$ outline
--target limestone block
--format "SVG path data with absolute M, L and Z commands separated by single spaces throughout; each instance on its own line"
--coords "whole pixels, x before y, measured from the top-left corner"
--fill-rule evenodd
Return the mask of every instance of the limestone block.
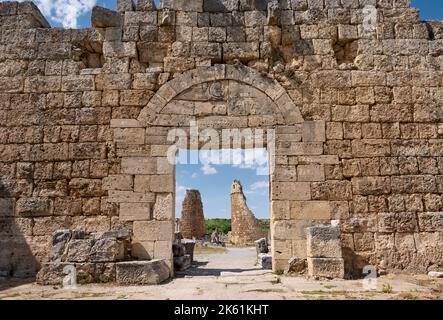
M 93 244 L 93 241 L 88 239 L 76 239 L 69 241 L 69 242 L 67 246 L 67 251 L 65 261 L 68 262 L 88 262 L 90 258 L 91 249 Z
M 171 9 L 178 11 L 183 11 L 202 12 L 203 10 L 203 0 L 195 0 L 191 1 L 185 0 L 173 0 L 175 1 L 171 1 L 170 6 Z
M 388 177 L 353 177 L 352 182 L 353 194 L 364 195 L 374 195 L 389 194 L 391 191 L 391 179 Z
M 311 185 L 312 199 L 317 200 L 352 200 L 352 186 L 350 181 L 337 181 L 329 180 L 331 181 L 319 182 L 313 182 Z M 301 200 L 306 200 L 305 198 Z
M 173 176 L 174 175 L 151 175 L 150 178 L 150 187 L 152 192 L 157 192 L 170 193 L 174 192 L 175 186 L 175 180 Z
M 437 189 L 436 180 L 434 176 L 428 175 L 413 176 L 411 175 L 406 175 L 402 176 L 393 176 L 391 180 L 392 191 L 396 193 L 435 193 Z
M 161 260 L 152 260 L 150 261 L 144 261 L 122 262 L 116 263 L 116 280 L 119 285 L 154 285 L 159 284 L 168 279 L 170 275 L 170 270 L 165 261 Z
M 324 226 L 308 227 L 307 230 L 307 256 L 311 258 L 342 258 L 342 253 L 340 235 L 340 231 L 339 227 Z
M 324 166 L 322 165 L 316 165 L 312 164 L 310 165 L 298 165 L 297 168 L 297 173 L 298 181 L 302 182 L 307 181 L 324 181 L 325 179 L 325 173 Z
M 157 194 L 156 199 L 156 201 L 154 205 L 153 214 L 153 218 L 156 220 L 170 220 L 174 218 L 175 212 L 174 208 L 175 206 L 173 199 L 173 194 L 171 193 L 167 193 L 169 194 Z
M 91 249 L 90 254 L 90 260 L 93 262 L 111 262 L 123 260 L 125 257 L 125 247 L 123 241 L 115 239 L 109 238 L 103 238 L 105 239 L 100 239 L 95 242 Z
M 153 220 L 151 221 L 135 221 L 133 227 L 134 236 L 137 240 L 142 241 L 172 241 L 174 228 L 174 223 L 170 221 L 157 221 Z M 171 245 L 171 253 L 172 251 L 172 243 Z
M 150 220 L 151 216 L 150 212 L 151 204 L 149 203 L 120 203 L 120 206 L 119 217 L 121 221 L 143 221 Z
M 274 168 L 274 171 L 272 177 L 272 181 L 279 181 L 283 182 L 285 181 L 290 182 L 288 181 L 296 182 L 297 180 L 297 168 L 294 166 L 283 166 L 279 165 Z M 299 180 L 302 181 L 304 180 Z
M 419 221 L 420 231 L 425 231 L 430 232 L 437 231 L 441 231 L 443 227 L 443 213 L 441 212 L 428 212 L 424 213 L 420 213 L 418 216 Z
M 52 214 L 52 209 L 53 205 L 52 201 L 48 198 L 40 198 L 35 197 L 31 198 L 22 198 L 18 199 L 16 205 L 16 209 L 17 215 L 22 216 L 47 216 Z
M 164 175 L 169 175 L 173 174 L 174 170 L 174 163 L 171 163 L 168 158 L 169 157 L 157 157 L 157 174 Z M 172 148 L 175 149 L 175 147 Z
M 329 201 L 295 201 L 290 203 L 290 218 L 297 220 L 326 220 L 331 219 L 331 209 Z
M 271 200 L 310 200 L 311 196 L 311 192 L 310 183 L 306 182 L 275 182 L 271 190 Z
M 44 263 L 37 275 L 36 280 L 38 284 L 45 285 L 55 285 L 59 286 L 63 284 L 63 281 L 67 273 L 63 270 L 70 270 L 65 268 L 73 267 L 76 269 L 77 277 L 77 283 L 87 283 L 98 282 L 102 283 L 115 282 L 115 263 L 100 263 L 96 264 L 88 263 Z
M 161 259 L 172 260 L 173 256 L 172 251 L 172 241 L 166 241 L 160 240 L 155 242 L 154 247 L 154 258 L 157 259 Z
M 348 106 L 344 105 L 336 105 L 338 106 L 333 106 L 331 111 L 332 115 L 332 121 L 337 121 L 358 122 L 368 122 L 370 118 L 369 110 L 369 106 L 363 105 Z
M 91 22 L 93 27 L 98 28 L 120 27 L 123 21 L 123 17 L 121 14 L 109 9 L 97 6 L 92 9 Z
M 275 201 L 271 201 L 271 212 L 272 212 L 271 216 L 272 216 L 274 220 L 286 220 L 290 218 L 290 210 L 289 201 L 281 201 L 273 200 Z
M 223 43 L 223 49 L 224 57 L 227 59 L 243 59 L 248 60 L 259 59 L 259 43 L 237 42 L 233 42 L 231 43 Z
M 129 191 L 133 189 L 133 177 L 130 175 L 109 175 L 103 179 L 103 190 L 114 190 Z
M 52 233 L 61 228 L 70 228 L 71 217 L 61 216 L 59 217 L 35 217 L 34 219 L 33 232 L 32 232 L 34 236 L 44 236 Z
M 145 129 L 141 128 L 115 128 L 114 131 L 114 141 L 118 143 L 131 144 L 144 144 L 145 140 Z
M 140 11 L 151 11 L 156 10 L 155 0 L 138 0 L 136 7 L 137 10 Z
M 108 201 L 110 202 L 125 203 L 154 203 L 155 201 L 155 194 L 151 193 L 144 193 L 128 191 L 117 191 L 111 190 L 107 192 L 109 193 Z
M 325 122 L 323 121 L 305 121 L 303 124 L 303 141 L 306 142 L 321 142 L 326 141 L 326 135 Z
M 87 197 L 94 197 L 103 196 L 104 192 L 102 189 L 102 180 L 98 179 L 72 178 L 69 183 L 70 194 L 71 196 L 80 197 L 82 196 Z
M 138 157 L 128 157 L 126 158 L 122 158 L 121 163 L 121 167 L 122 173 L 129 174 L 136 174 L 134 175 L 143 174 L 154 174 L 156 171 L 156 158 Z
M 95 87 L 94 81 L 94 77 L 90 75 L 68 75 L 62 77 L 62 91 L 93 91 Z
M 307 258 L 308 266 L 308 272 L 309 276 L 314 277 L 336 278 L 340 278 L 340 279 L 344 278 L 344 260 L 341 258 Z
M 238 9 L 238 0 L 219 0 L 215 1 L 209 0 L 203 0 L 203 11 L 206 12 L 225 12 L 234 11 Z
M 279 221 L 275 221 L 270 228 L 272 229 L 271 233 L 274 239 L 281 240 L 300 240 L 305 238 L 305 233 L 304 229 L 310 225 L 310 223 L 306 221 L 294 220 L 283 220 Z
M 135 8 L 135 6 L 133 0 L 117 0 L 117 12 L 133 11 Z
M 387 233 L 392 232 L 416 232 L 418 229 L 418 224 L 416 214 L 411 212 L 398 212 L 394 213 L 393 212 L 389 213 L 378 213 L 378 231 Z
M 285 142 L 277 144 L 277 153 L 280 155 L 301 155 L 299 156 L 306 155 L 319 155 L 323 154 L 323 143 L 319 142 Z

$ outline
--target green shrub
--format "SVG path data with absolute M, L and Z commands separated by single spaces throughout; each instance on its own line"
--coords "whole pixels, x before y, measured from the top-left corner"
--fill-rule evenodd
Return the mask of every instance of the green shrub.
M 205 222 L 206 234 L 211 235 L 213 231 L 217 228 L 219 232 L 220 233 L 224 235 L 228 235 L 226 234 L 231 231 L 231 219 L 206 219 Z

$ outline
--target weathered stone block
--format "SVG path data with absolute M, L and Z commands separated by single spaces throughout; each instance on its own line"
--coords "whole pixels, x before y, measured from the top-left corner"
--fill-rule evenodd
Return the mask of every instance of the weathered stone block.
M 47 216 L 52 214 L 52 201 L 48 198 L 42 198 L 35 197 L 31 198 L 21 198 L 17 201 L 16 205 L 16 209 L 17 215 L 22 216 Z
M 324 181 L 325 179 L 325 174 L 324 167 L 325 166 L 321 165 L 309 164 L 311 165 L 298 165 L 297 168 L 297 180 L 301 182 L 308 181 Z
M 113 262 L 123 260 L 125 257 L 125 246 L 123 242 L 119 240 L 111 238 L 103 238 L 95 241 L 90 251 L 90 262 Z
M 295 201 L 290 203 L 290 218 L 298 220 L 326 220 L 331 219 L 331 209 L 330 205 L 328 201 Z
M 319 226 L 317 227 L 313 227 L 307 228 L 307 256 L 311 258 L 341 258 L 342 254 L 340 236 L 340 231 L 339 227 L 325 226 Z
M 132 157 L 130 158 L 122 158 L 121 165 L 122 173 L 139 175 L 140 174 L 156 174 L 156 163 L 155 159 L 151 158 L 141 157 Z
M 262 254 L 258 254 L 257 261 L 258 261 L 258 265 L 263 269 L 267 270 L 271 270 L 272 268 L 272 255 L 270 254 L 260 253 Z
M 154 240 L 159 241 L 163 240 L 166 241 L 172 241 L 173 237 L 173 222 L 169 221 L 135 221 L 133 226 L 134 236 L 137 240 L 144 241 L 150 241 Z
M 166 263 L 162 260 L 152 260 L 150 261 L 144 261 L 122 262 L 116 263 L 116 280 L 119 285 L 154 285 L 159 284 L 168 279 L 170 275 L 170 270 Z
M 391 191 L 391 179 L 388 177 L 356 177 L 352 179 L 352 185 L 354 194 L 365 195 L 374 195 L 389 194 Z
M 121 26 L 123 21 L 123 17 L 121 14 L 109 9 L 97 6 L 96 6 L 92 9 L 91 22 L 93 26 L 93 27 L 100 28 L 119 27 Z M 129 6 L 127 6 L 128 8 L 129 10 Z
M 307 121 L 303 123 L 303 141 L 306 142 L 321 142 L 325 141 L 326 137 L 325 133 L 326 133 L 325 125 L 325 121 Z
M 337 278 L 344 278 L 344 260 L 341 258 L 307 258 L 308 266 L 308 272 L 309 276 L 314 277 Z
M 311 190 L 309 182 L 276 182 L 273 186 L 271 193 L 271 200 L 310 200 L 311 196 Z
M 177 271 L 182 271 L 188 269 L 191 265 L 191 259 L 190 255 L 186 255 L 188 254 L 177 257 L 174 257 L 174 269 Z
M 120 209 L 119 216 L 120 220 L 125 221 L 143 221 L 150 220 L 151 218 L 151 204 L 149 203 L 120 203 Z
M 89 262 L 92 245 L 93 245 L 93 241 L 88 239 L 75 239 L 68 242 L 66 256 L 65 261 L 68 262 Z

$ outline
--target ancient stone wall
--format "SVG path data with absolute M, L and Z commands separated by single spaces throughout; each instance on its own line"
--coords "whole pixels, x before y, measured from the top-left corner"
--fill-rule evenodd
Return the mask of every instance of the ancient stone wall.
M 0 3 L 0 275 L 24 276 L 33 274 L 48 257 L 52 231 L 65 228 L 97 232 L 126 227 L 134 231 L 134 254 L 146 259 L 164 259 L 172 263 L 175 188 L 174 165 L 166 160 L 170 144 L 166 136 L 171 128 L 189 128 L 189 120 L 196 120 L 201 128 L 255 128 L 276 130 L 276 147 L 271 159 L 275 166 L 270 178 L 273 269 L 282 271 L 292 257 L 306 258 L 306 227 L 339 219 L 346 273 L 359 273 L 367 263 L 389 271 L 424 272 L 443 267 L 443 205 L 443 24 L 439 22 L 421 22 L 408 0 L 170 0 L 157 10 L 150 1 L 117 0 L 118 13 L 102 9 L 94 9 L 93 28 L 81 30 L 51 29 L 36 7 L 28 3 Z
M 187 239 L 200 239 L 206 234 L 204 213 L 203 210 L 203 206 L 200 193 L 198 190 L 186 190 L 186 194 L 182 205 L 182 209 L 180 223 L 180 231 L 183 237 Z
M 243 245 L 248 244 L 253 244 L 257 240 L 265 236 L 261 229 L 261 225 L 247 205 L 246 198 L 244 195 L 242 186 L 240 181 L 235 180 L 231 187 L 231 226 L 232 228 L 229 240 L 231 243 Z

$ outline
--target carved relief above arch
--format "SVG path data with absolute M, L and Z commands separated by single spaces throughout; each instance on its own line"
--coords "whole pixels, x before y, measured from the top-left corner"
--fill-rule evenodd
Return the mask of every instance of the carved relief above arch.
M 279 125 L 290 125 L 304 122 L 299 109 L 293 102 L 282 86 L 275 80 L 251 68 L 241 65 L 214 65 L 216 66 L 198 68 L 187 72 L 163 85 L 151 99 L 148 104 L 141 112 L 138 119 L 141 124 L 147 126 L 189 126 L 189 121 L 196 120 L 200 122 L 210 121 L 212 125 L 219 122 L 221 126 L 232 120 L 229 126 L 242 127 L 253 127 Z

